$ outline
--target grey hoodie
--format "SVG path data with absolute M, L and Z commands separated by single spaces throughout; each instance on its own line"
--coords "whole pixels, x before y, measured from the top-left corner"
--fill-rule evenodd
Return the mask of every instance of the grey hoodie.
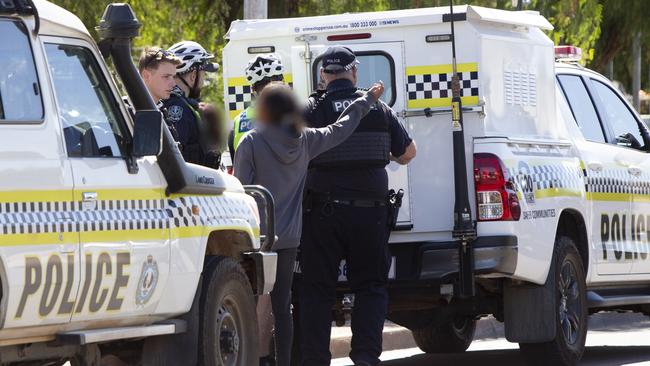
M 309 163 L 311 159 L 343 142 L 352 134 L 371 107 L 377 100 L 369 93 L 357 99 L 345 109 L 336 122 L 324 128 L 304 128 L 299 136 L 292 136 L 283 129 L 258 123 L 256 128 L 243 137 L 237 150 L 234 166 L 234 174 L 244 185 L 255 184 L 264 186 L 272 193 L 275 203 L 275 217 L 277 241 L 273 249 L 285 249 L 299 247 L 302 224 L 302 196 Z

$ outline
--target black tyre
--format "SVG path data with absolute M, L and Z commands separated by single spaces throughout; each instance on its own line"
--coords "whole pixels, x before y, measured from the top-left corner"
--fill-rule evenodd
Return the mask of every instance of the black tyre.
M 461 353 L 466 351 L 472 343 L 476 327 L 476 320 L 464 317 L 456 317 L 440 325 L 427 327 L 419 329 L 412 330 L 413 337 L 417 345 L 423 352 L 431 354 L 442 353 Z
M 581 358 L 584 350 L 588 324 L 588 310 L 586 304 L 586 294 L 585 273 L 582 260 L 576 247 L 572 240 L 567 237 L 561 237 L 556 240 L 554 255 L 554 265 L 551 269 L 555 271 L 556 307 L 556 336 L 553 341 L 542 343 L 520 343 L 520 349 L 529 363 L 535 365 L 548 365 L 569 366 L 576 365 Z
M 212 260 L 204 269 L 204 273 L 200 315 L 201 319 L 199 337 L 199 364 L 203 366 L 251 366 L 259 364 L 258 347 L 258 333 L 255 300 L 249 281 L 239 263 L 232 259 L 220 257 Z

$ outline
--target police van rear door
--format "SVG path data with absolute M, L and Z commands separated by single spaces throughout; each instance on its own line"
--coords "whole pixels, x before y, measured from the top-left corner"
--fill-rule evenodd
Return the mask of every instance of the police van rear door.
M 355 52 L 360 63 L 358 70 L 358 81 L 357 86 L 361 88 L 368 88 L 376 81 L 382 80 L 385 85 L 385 92 L 381 99 L 394 110 L 405 127 L 409 130 L 408 121 L 399 116 L 405 108 L 404 69 L 402 57 L 403 53 L 403 42 L 382 42 L 380 43 L 360 43 L 342 44 Z M 305 71 L 309 74 L 299 72 L 299 65 L 304 65 L 304 47 L 300 46 L 292 48 L 293 81 L 295 90 L 314 90 L 318 87 L 321 63 L 320 55 L 326 50 L 329 45 L 310 45 L 311 57 L 311 68 Z M 389 188 L 396 190 L 404 189 L 404 196 L 398 219 L 398 230 L 408 230 L 412 228 L 408 172 L 408 166 L 402 166 L 392 161 L 387 168 L 389 179 Z

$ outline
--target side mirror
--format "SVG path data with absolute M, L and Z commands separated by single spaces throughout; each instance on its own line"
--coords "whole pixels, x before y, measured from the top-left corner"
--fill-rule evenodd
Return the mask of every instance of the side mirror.
M 157 110 L 142 110 L 135 113 L 135 118 L 132 153 L 133 157 L 157 156 L 161 153 L 162 147 L 163 120 L 162 113 Z
M 636 149 L 640 149 L 641 148 L 641 144 L 640 143 L 633 134 L 629 133 L 625 133 L 617 137 L 616 140 L 617 145 Z

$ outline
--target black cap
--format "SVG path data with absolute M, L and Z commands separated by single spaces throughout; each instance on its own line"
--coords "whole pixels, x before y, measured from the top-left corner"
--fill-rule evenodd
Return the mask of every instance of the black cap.
M 322 66 L 325 73 L 330 73 L 334 74 L 350 70 L 359 63 L 353 51 L 346 47 L 338 46 L 331 46 L 322 54 Z

